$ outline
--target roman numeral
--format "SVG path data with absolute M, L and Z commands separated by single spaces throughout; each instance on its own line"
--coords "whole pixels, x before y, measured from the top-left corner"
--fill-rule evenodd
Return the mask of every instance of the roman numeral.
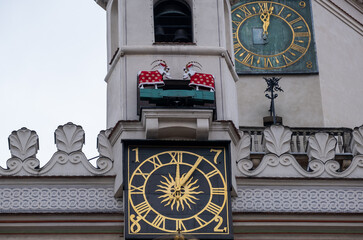
M 232 23 L 236 25 L 234 26 L 237 26 L 241 23 L 238 21 L 233 21 L 232 19 Z
M 280 10 L 278 14 L 276 15 L 280 16 L 285 7 L 283 6 Z
M 241 45 L 237 43 L 238 44 L 234 44 L 234 49 L 235 53 L 237 53 L 242 49 Z
M 152 225 L 158 227 L 160 227 L 162 225 L 161 229 L 162 228 L 165 229 L 165 220 L 166 218 L 160 215 L 156 215 L 158 216 L 153 220 Z
M 143 214 L 144 218 L 151 210 L 151 209 L 147 202 L 145 201 L 135 206 L 134 208 L 137 214 L 142 216 Z
M 139 187 L 135 187 L 137 186 L 130 185 L 130 193 L 133 194 L 143 194 L 144 189 L 144 185 L 143 185 Z
M 289 22 L 290 25 L 292 25 L 301 20 L 301 17 L 299 17 Z
M 143 173 L 139 168 L 135 171 L 135 175 L 140 175 L 145 178 L 143 179 L 146 179 L 149 175 L 149 173 Z
M 304 53 L 306 50 L 307 49 L 303 47 L 295 44 L 292 44 L 291 49 L 292 49 L 301 53 Z
M 273 67 L 270 59 L 268 58 L 264 58 L 264 67 L 267 68 L 272 68 Z
M 181 232 L 186 230 L 185 225 L 184 225 L 182 220 L 176 220 L 176 231 Z
M 309 32 L 295 32 L 294 35 L 295 33 L 295 37 L 309 37 L 310 36 Z
M 218 172 L 216 169 L 212 171 L 207 174 L 206 173 L 206 177 L 210 178 L 219 173 Z
M 178 152 L 173 152 L 169 153 L 172 159 L 171 159 L 170 163 L 178 163 L 176 162 L 181 163 L 182 161 L 182 152 L 176 151 Z
M 240 8 L 242 12 L 243 11 L 245 15 L 245 17 L 251 16 L 249 15 L 253 15 L 252 14 L 246 6 L 242 6 L 244 7 Z
M 215 215 L 219 215 L 218 214 L 220 211 L 221 207 L 216 204 L 212 202 L 210 202 L 210 203 L 206 209 L 206 210 Z
M 286 64 L 290 63 L 291 62 L 293 61 L 284 55 L 282 55 Z
M 250 53 L 248 53 L 242 61 L 244 63 L 250 62 L 250 65 L 254 64 L 253 63 L 254 56 Z
M 153 157 L 150 159 L 147 160 L 154 165 L 154 168 L 157 168 L 162 165 L 162 164 L 159 158 L 156 156 L 157 157 Z
M 226 191 L 226 189 L 224 188 L 212 188 L 212 194 L 215 195 L 225 195 Z
M 207 223 L 206 221 L 201 218 L 197 216 L 196 215 L 195 219 L 199 224 L 201 226 Z

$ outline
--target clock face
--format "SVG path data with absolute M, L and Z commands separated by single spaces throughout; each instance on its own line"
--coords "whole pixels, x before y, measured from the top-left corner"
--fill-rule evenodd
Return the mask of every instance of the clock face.
M 311 25 L 311 19 L 310 2 L 307 0 L 291 0 L 249 1 L 243 0 L 234 6 L 232 12 L 232 20 L 235 60 L 236 62 L 236 69 L 238 73 L 262 74 L 271 73 L 313 73 L 317 71 L 315 47 Z
M 225 145 L 211 146 L 193 146 L 179 147 L 184 142 L 179 142 L 178 146 L 174 146 L 139 144 L 125 144 L 125 148 L 127 159 L 126 187 L 127 205 L 125 229 L 126 238 L 152 239 L 158 236 L 171 235 L 169 236 L 187 235 L 203 239 L 211 239 L 215 238 L 226 239 L 231 239 L 230 197 L 229 188 L 227 152 Z

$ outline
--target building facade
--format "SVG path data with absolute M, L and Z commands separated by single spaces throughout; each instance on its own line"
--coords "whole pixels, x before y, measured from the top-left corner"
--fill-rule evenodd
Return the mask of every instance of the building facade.
M 363 2 L 358 0 L 290 0 L 249 1 L 241 0 L 96 0 L 107 13 L 108 71 L 105 80 L 107 87 L 107 130 L 100 132 L 97 141 L 99 155 L 96 166 L 91 165 L 82 151 L 85 136 L 82 127 L 68 122 L 55 130 L 57 151 L 45 166 L 40 168 L 36 156 L 39 146 L 37 132 L 24 128 L 13 132 L 9 137 L 10 158 L 5 169 L 1 168 L 0 217 L 0 239 L 246 239 L 363 239 L 363 125 L 362 80 L 363 70 L 360 58 L 363 52 Z

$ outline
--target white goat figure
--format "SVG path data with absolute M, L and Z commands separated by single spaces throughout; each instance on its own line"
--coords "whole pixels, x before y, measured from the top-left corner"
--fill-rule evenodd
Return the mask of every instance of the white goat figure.
M 162 80 L 166 79 L 170 79 L 170 73 L 169 71 L 170 69 L 164 60 L 156 60 L 151 63 L 151 65 L 156 64 L 151 69 L 155 71 L 139 71 L 137 76 L 138 76 L 139 85 L 138 83 L 139 88 L 144 88 L 144 85 L 152 85 L 157 89 L 158 89 L 158 85 L 162 86 L 165 85 L 164 81 Z
M 215 84 L 214 77 L 212 74 L 200 73 L 196 72 L 193 68 L 197 68 L 201 70 L 202 66 L 201 64 L 195 61 L 192 61 L 188 62 L 183 70 L 184 70 L 183 79 L 186 80 L 190 80 L 189 86 L 192 86 L 196 88 L 196 90 L 199 90 L 199 87 L 202 87 L 210 89 L 211 93 L 215 91 Z

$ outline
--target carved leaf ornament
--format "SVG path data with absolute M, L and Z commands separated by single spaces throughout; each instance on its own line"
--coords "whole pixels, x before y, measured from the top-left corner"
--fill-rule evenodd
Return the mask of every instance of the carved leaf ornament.
M 309 143 L 307 153 L 309 157 L 309 160 L 316 159 L 318 159 L 325 163 L 329 160 L 334 159 L 335 155 L 335 149 L 337 141 L 335 138 L 327 133 L 316 133 L 315 135 L 309 138 Z
M 28 158 L 31 157 L 35 157 L 36 154 L 39 148 L 38 137 L 38 136 L 35 131 L 32 131 L 26 128 L 22 128 L 17 131 L 13 131 L 8 140 L 9 140 L 9 146 L 12 157 L 15 157 L 20 159 L 23 161 Z
M 83 145 L 85 141 L 85 135 L 84 131 L 81 126 L 76 125 L 72 123 L 68 123 L 62 126 L 59 126 L 55 132 L 55 140 L 57 148 L 60 151 L 66 152 L 68 154 L 73 153 L 71 152 L 81 151 Z
M 362 126 L 355 128 L 353 132 L 352 150 L 353 155 L 356 155 L 363 154 L 363 124 Z
M 271 127 L 267 128 L 264 130 L 265 144 L 265 148 L 268 152 L 276 154 L 277 156 L 281 156 L 281 155 L 290 151 L 290 145 L 291 137 L 292 133 L 290 129 L 281 125 L 272 125 Z

